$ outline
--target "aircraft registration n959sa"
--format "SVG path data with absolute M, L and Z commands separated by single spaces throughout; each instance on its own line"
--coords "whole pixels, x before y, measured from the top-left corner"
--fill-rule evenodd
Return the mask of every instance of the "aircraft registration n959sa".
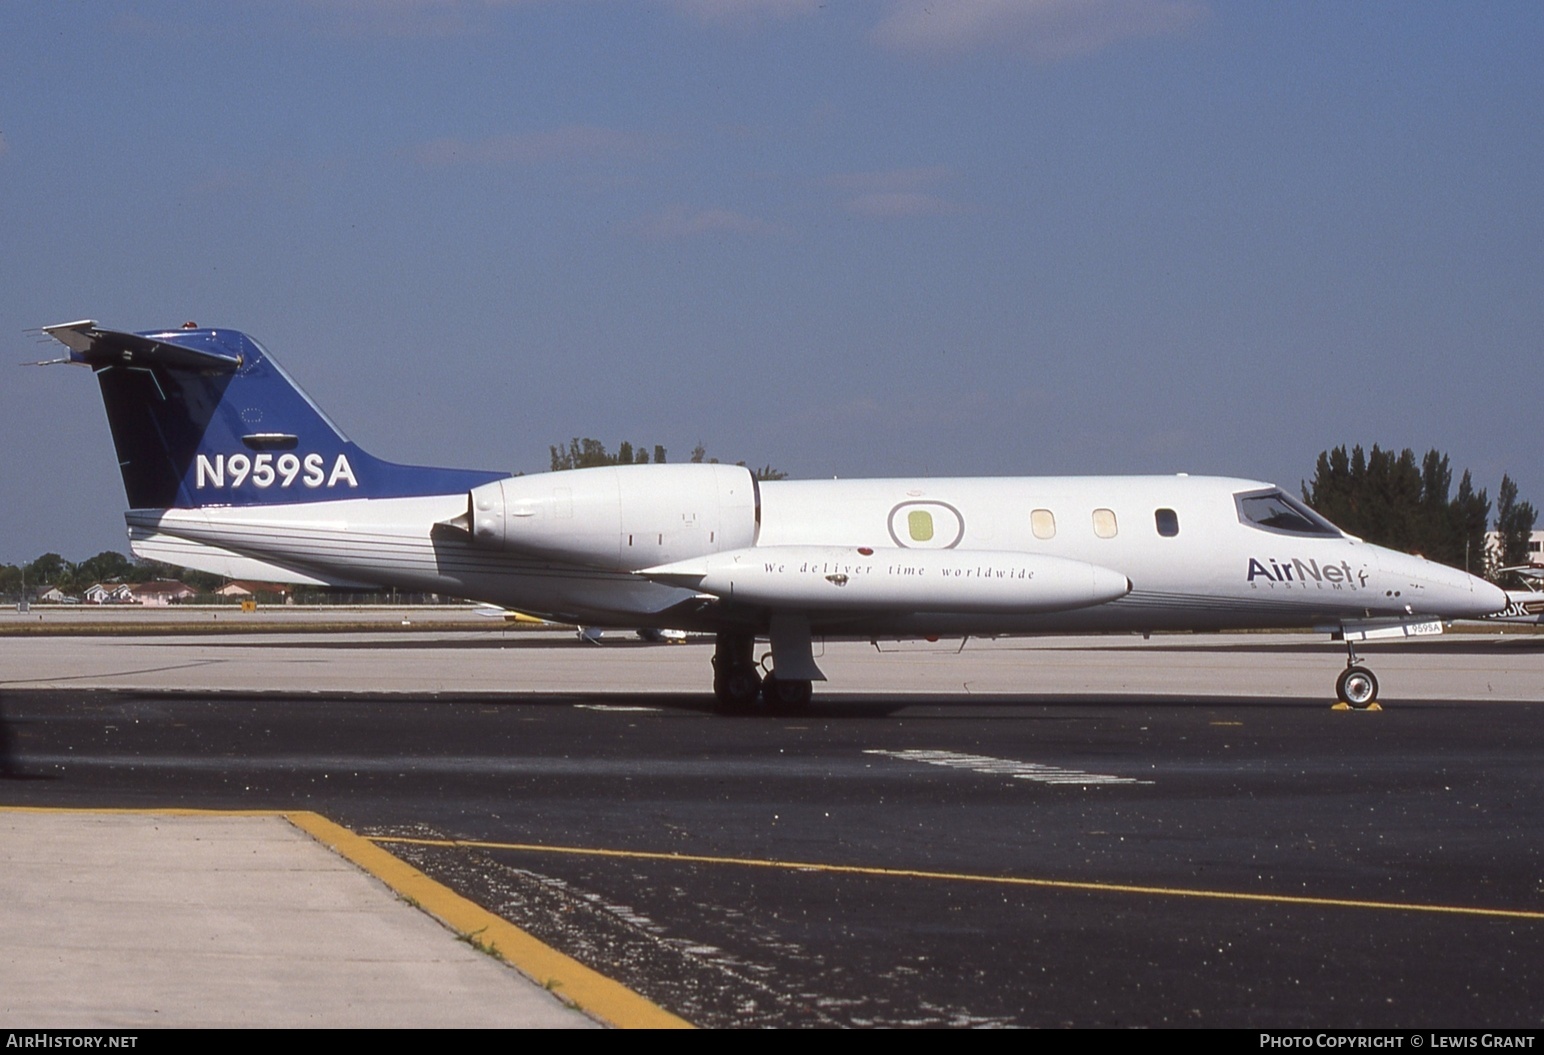
M 712 689 L 724 709 L 804 707 L 821 673 L 811 644 L 816 637 L 987 635 L 1318 627 L 1347 642 L 1348 663 L 1334 686 L 1339 700 L 1360 707 L 1376 702 L 1378 680 L 1356 657 L 1354 641 L 1440 633 L 1445 620 L 1498 614 L 1509 600 L 1500 588 L 1461 571 L 1350 537 L 1278 486 L 1259 481 L 1189 475 L 761 481 L 741 465 L 626 465 L 523 476 L 507 472 L 399 465 L 376 458 L 352 443 L 255 340 L 235 330 L 192 327 L 130 334 L 82 321 L 44 327 L 100 384 L 127 496 L 130 544 L 137 555 L 232 577 L 351 588 L 389 587 L 467 597 L 567 623 L 712 633 Z M 755 660 L 758 638 L 770 641 L 770 670 Z

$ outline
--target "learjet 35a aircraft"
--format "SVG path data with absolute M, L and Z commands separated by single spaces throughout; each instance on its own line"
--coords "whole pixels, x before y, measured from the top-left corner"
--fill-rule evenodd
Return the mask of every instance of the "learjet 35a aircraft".
M 470 598 L 585 626 L 652 627 L 714 633 L 713 686 L 723 708 L 801 707 L 822 675 L 812 651 L 815 636 L 856 638 L 1319 627 L 1347 642 L 1348 664 L 1335 685 L 1339 700 L 1362 707 L 1376 702 L 1377 678 L 1356 659 L 1354 641 L 1440 632 L 1445 619 L 1485 616 L 1506 606 L 1504 591 L 1466 573 L 1351 538 L 1280 488 L 1257 481 L 1196 476 L 1062 477 L 759 481 L 743 467 L 716 464 L 630 465 L 530 475 L 398 465 L 377 459 L 350 442 L 257 342 L 237 331 L 195 327 L 128 334 L 83 321 L 43 327 L 98 377 L 127 495 L 129 536 L 136 555 L 237 578 L 356 588 L 394 587 Z M 770 639 L 770 673 L 755 657 L 757 638 Z

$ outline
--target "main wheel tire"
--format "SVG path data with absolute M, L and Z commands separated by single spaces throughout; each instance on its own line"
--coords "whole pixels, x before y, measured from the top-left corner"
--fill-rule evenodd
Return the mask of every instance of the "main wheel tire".
M 1363 707 L 1376 702 L 1379 688 L 1375 675 L 1365 667 L 1351 666 L 1341 673 L 1336 683 L 1337 698 L 1354 707 Z
M 812 696 L 812 684 L 809 680 L 781 679 L 770 673 L 763 681 L 762 686 L 763 697 L 773 710 L 784 713 L 801 711 L 809 706 Z
M 761 692 L 761 679 L 753 666 L 737 665 L 715 677 L 714 684 L 715 695 L 720 706 L 724 711 L 743 712 L 754 706 Z

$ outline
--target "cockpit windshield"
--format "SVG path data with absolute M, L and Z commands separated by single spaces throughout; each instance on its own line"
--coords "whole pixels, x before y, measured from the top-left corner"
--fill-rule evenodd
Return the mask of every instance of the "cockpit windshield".
M 1343 533 L 1331 523 L 1299 501 L 1278 489 L 1240 493 L 1235 496 L 1240 519 L 1245 525 L 1277 533 L 1302 536 L 1341 537 Z

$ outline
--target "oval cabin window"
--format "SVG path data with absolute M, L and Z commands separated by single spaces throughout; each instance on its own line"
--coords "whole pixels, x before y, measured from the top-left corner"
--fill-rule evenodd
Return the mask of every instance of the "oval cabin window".
M 906 548 L 947 549 L 958 545 L 964 536 L 964 521 L 959 511 L 948 503 L 933 501 L 902 502 L 890 510 L 888 526 L 891 539 L 897 546 Z

